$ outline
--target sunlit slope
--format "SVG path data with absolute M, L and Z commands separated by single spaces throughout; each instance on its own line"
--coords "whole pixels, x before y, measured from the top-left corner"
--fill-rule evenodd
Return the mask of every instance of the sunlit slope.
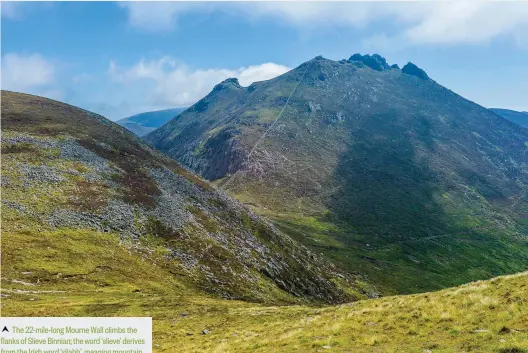
M 241 204 L 142 142 L 131 133 L 103 117 L 66 104 L 40 97 L 2 91 L 2 233 L 5 243 L 11 234 L 38 238 L 44 232 L 66 231 L 70 234 L 83 234 L 87 231 L 117 234 L 121 240 L 130 242 L 139 248 L 145 238 L 152 238 L 164 249 L 163 257 L 175 276 L 182 276 L 196 288 L 219 297 L 264 302 L 343 302 L 375 295 L 359 276 L 346 276 L 320 256 L 309 251 L 276 229 L 264 219 L 251 213 Z M 58 263 L 76 259 L 68 252 L 47 253 L 45 249 L 33 258 L 36 263 L 51 258 Z M 64 269 L 53 269 L 53 262 L 45 270 L 60 277 Z M 10 265 L 15 267 L 20 264 L 15 257 Z M 127 267 L 126 262 L 117 267 Z M 75 255 L 81 251 L 73 249 Z
M 34 233 L 18 232 L 9 233 L 3 237 L 2 262 L 2 316 L 153 316 L 154 352 L 380 352 L 422 353 L 426 352 L 519 353 L 528 351 L 528 273 L 495 278 L 441 291 L 415 295 L 397 296 L 326 307 L 294 306 L 268 306 L 206 296 L 200 291 L 193 290 L 185 275 L 176 273 L 163 256 L 164 248 L 152 239 L 144 239 L 139 249 L 136 243 L 120 242 L 116 234 L 103 234 L 91 231 L 43 231 Z

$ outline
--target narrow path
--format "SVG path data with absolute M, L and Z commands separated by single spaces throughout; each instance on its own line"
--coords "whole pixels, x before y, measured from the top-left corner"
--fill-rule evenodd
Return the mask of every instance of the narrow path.
M 264 139 L 270 130 L 274 127 L 277 122 L 282 116 L 283 113 L 288 105 L 291 98 L 304 78 L 307 71 L 310 65 L 311 64 L 307 64 L 305 69 L 301 77 L 290 94 L 287 100 L 282 109 L 276 118 L 268 128 L 261 136 L 257 141 L 247 156 L 247 162 L 258 146 Z M 222 186 L 225 190 L 227 187 L 239 172 L 241 170 L 237 170 Z

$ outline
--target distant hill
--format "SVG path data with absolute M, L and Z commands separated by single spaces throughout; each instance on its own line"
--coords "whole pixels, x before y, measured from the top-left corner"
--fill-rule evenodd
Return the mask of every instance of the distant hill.
M 366 272 L 373 283 L 389 293 L 404 293 L 430 290 L 459 284 L 472 280 L 525 270 L 528 258 L 528 131 L 440 85 L 414 64 L 408 63 L 400 69 L 395 65 L 390 66 L 382 56 L 355 54 L 347 60 L 335 61 L 317 57 L 276 78 L 242 87 L 234 77 L 219 83 L 208 95 L 174 119 L 145 137 L 154 146 L 225 189 L 258 212 L 273 219 L 278 227 L 316 251 L 324 253 L 352 273 L 356 271 Z
M 182 167 L 177 162 L 154 150 L 129 131 L 101 116 L 64 103 L 31 95 L 2 91 L 1 100 L 2 124 L 2 241 L 28 243 L 37 238 L 43 241 L 39 255 L 32 254 L 30 263 L 2 253 L 2 267 L 6 258 L 14 265 L 11 272 L 2 271 L 2 282 L 16 282 L 20 277 L 19 269 L 23 266 L 39 268 L 24 277 L 24 281 L 52 283 L 58 287 L 77 280 L 95 283 L 112 291 L 120 280 L 100 280 L 101 273 L 113 270 L 129 278 L 132 264 L 113 256 L 113 252 L 93 256 L 87 261 L 80 261 L 79 254 L 94 248 L 85 241 L 101 246 L 112 237 L 112 245 L 129 244 L 130 248 L 121 248 L 123 255 L 132 250 L 146 262 L 161 266 L 177 280 L 196 291 L 226 298 L 265 302 L 342 302 L 366 297 L 369 286 L 357 276 L 348 276 L 320 256 L 311 252 L 233 199 Z M 56 246 L 65 250 L 52 250 L 46 236 L 57 240 Z M 79 245 L 67 249 L 65 236 Z M 147 279 L 142 285 L 147 292 L 149 285 Z M 88 266 L 91 271 L 80 270 L 80 266 Z M 60 268 L 59 263 L 70 264 Z
M 163 110 L 140 113 L 129 117 L 118 120 L 116 123 L 126 128 L 134 133 L 139 136 L 143 136 L 149 133 L 167 122 L 175 117 L 187 108 L 183 107 L 184 108 L 175 108 Z
M 528 128 L 528 112 L 521 112 L 512 110 L 496 108 L 488 108 L 492 111 L 496 113 L 506 119 L 526 128 Z

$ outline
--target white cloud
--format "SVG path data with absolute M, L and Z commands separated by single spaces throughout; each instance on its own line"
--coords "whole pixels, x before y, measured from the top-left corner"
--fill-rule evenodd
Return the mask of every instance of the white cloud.
M 150 31 L 164 31 L 171 30 L 174 26 L 179 15 L 186 13 L 195 9 L 200 9 L 202 10 L 208 7 L 201 4 L 186 2 L 172 2 L 166 1 L 160 2 L 156 1 L 154 2 L 120 2 L 119 6 L 127 10 L 130 24 L 139 28 Z
M 485 42 L 502 35 L 510 35 L 517 39 L 527 30 L 528 22 L 528 2 L 524 1 L 511 2 L 497 1 L 493 2 L 483 1 L 434 1 L 429 2 L 376 2 L 366 3 L 350 2 L 346 3 L 334 2 L 329 3 L 319 2 L 298 3 L 286 2 L 266 2 L 254 4 L 249 4 L 254 17 L 273 16 L 302 27 L 327 24 L 343 26 L 365 27 L 386 21 L 393 21 L 400 29 L 393 34 L 381 33 L 375 36 L 379 39 L 384 37 L 400 39 L 412 44 L 476 44 Z
M 265 63 L 260 65 L 255 65 L 243 68 L 236 70 L 233 76 L 238 78 L 241 85 L 247 86 L 254 82 L 262 81 L 270 79 L 281 75 L 291 69 L 285 66 L 272 63 Z
M 45 92 L 49 91 L 49 85 L 53 83 L 55 79 L 55 67 L 53 63 L 39 54 L 29 54 L 7 53 L 2 57 L 1 70 L 1 83 L 2 89 L 32 93 Z
M 238 12 L 254 19 L 265 17 L 275 17 L 282 21 L 291 23 L 297 26 L 304 27 L 318 25 L 333 25 L 363 27 L 371 22 L 385 17 L 394 12 L 393 8 L 398 8 L 393 4 L 387 3 L 381 4 L 364 2 L 360 3 L 348 2 L 324 2 L 270 2 L 238 3 L 233 5 L 231 12 Z
M 148 2 L 136 3 L 127 3 L 121 6 L 127 9 L 130 23 L 142 29 L 157 30 L 172 30 L 179 17 L 190 12 L 224 12 L 251 20 L 258 20 L 264 18 L 273 18 L 303 29 L 325 26 L 357 27 L 362 28 L 384 22 L 396 24 L 395 33 L 378 33 L 375 38 L 388 37 L 391 41 L 397 40 L 409 45 L 438 44 L 480 44 L 504 35 L 510 36 L 523 47 L 528 27 L 528 2 L 524 1 L 509 2 L 501 1 L 490 2 L 476 1 L 431 1 L 429 2 L 254 2 L 232 3 L 152 3 Z
M 434 6 L 434 13 L 430 13 L 419 23 L 408 29 L 405 34 L 412 42 L 420 44 L 425 43 L 443 44 L 450 43 L 468 43 L 473 44 L 482 43 L 501 35 L 510 34 L 515 37 L 527 29 L 528 23 L 528 2 L 507 3 L 493 2 L 452 2 L 448 3 L 440 3 Z
M 229 77 L 237 77 L 241 85 L 246 86 L 254 82 L 270 79 L 288 71 L 288 67 L 272 63 L 267 63 L 234 69 L 217 68 L 192 70 L 188 66 L 169 57 L 164 57 L 152 61 L 143 60 L 128 68 L 121 68 L 114 61 L 110 62 L 108 73 L 114 81 L 123 85 L 124 89 L 135 84 L 151 88 L 151 90 L 143 89 L 151 93 L 141 98 L 148 102 L 138 103 L 143 105 L 147 103 L 159 109 L 170 107 L 191 105 L 209 93 L 216 84 Z
M 112 60 L 106 73 L 97 74 L 82 72 L 76 74 L 66 69 L 70 66 L 66 63 L 61 63 L 59 71 L 58 63 L 37 53 L 30 54 L 8 53 L 2 56 L 0 75 L 1 89 L 28 93 L 64 101 L 96 112 L 115 120 L 140 112 L 191 105 L 209 93 L 216 84 L 229 77 L 237 77 L 242 85 L 247 86 L 253 82 L 270 79 L 288 71 L 288 67 L 272 63 L 229 69 L 224 68 L 192 69 L 185 64 L 172 57 L 166 56 L 153 60 L 141 60 L 132 66 L 122 67 Z

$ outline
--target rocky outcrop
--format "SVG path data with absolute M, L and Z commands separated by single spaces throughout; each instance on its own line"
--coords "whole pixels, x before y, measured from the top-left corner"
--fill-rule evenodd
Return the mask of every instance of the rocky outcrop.
M 228 78 L 218 84 L 213 88 L 213 92 L 217 92 L 222 90 L 231 89 L 238 89 L 242 88 L 237 78 Z
M 402 68 L 402 72 L 409 75 L 418 77 L 422 79 L 429 79 L 429 77 L 424 70 L 420 69 L 419 67 L 414 64 L 410 62 L 409 62 Z
M 382 71 L 390 69 L 390 67 L 387 63 L 385 58 L 384 58 L 378 54 L 368 55 L 362 55 L 358 53 L 353 55 L 349 58 L 348 62 L 352 63 L 357 62 L 361 62 L 366 66 L 378 71 Z

